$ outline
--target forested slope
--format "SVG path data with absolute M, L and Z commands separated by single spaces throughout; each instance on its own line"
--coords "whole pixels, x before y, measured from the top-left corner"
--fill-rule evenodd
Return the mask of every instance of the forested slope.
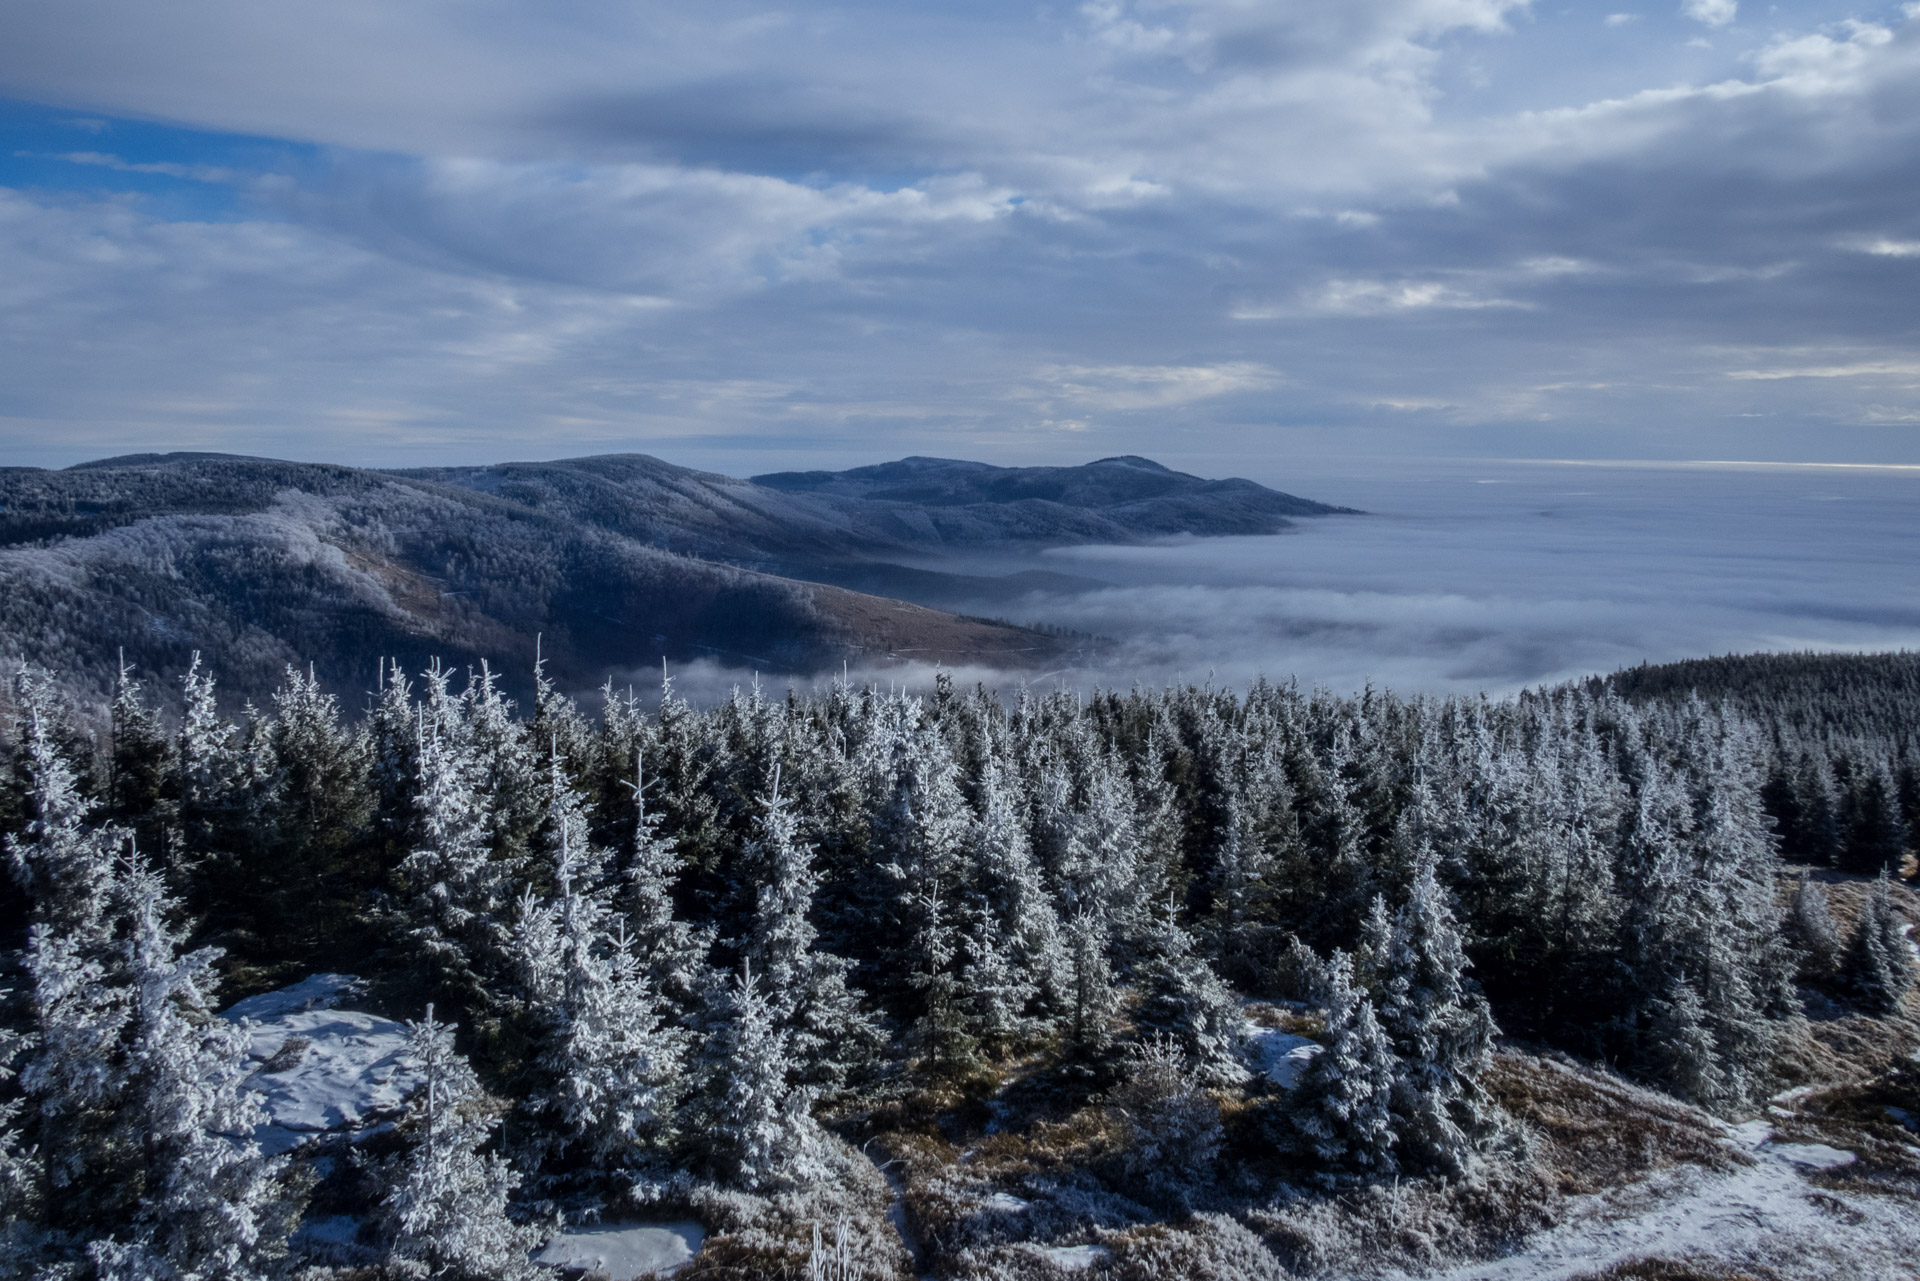
M 714 1234 L 688 1276 L 771 1276 L 829 1263 L 809 1231 L 845 1221 L 866 1277 L 908 1274 L 867 1149 L 894 1158 L 917 1272 L 968 1278 L 1051 1276 L 1070 1263 L 1145 1278 L 1284 1276 L 1470 1258 L 1561 1216 L 1569 1190 L 1683 1164 L 1726 1171 L 1750 1162 L 1708 1115 L 1751 1116 L 1784 1086 L 1810 1084 L 1792 1124 L 1871 1154 L 1823 1194 L 1901 1253 L 1900 1212 L 1920 1183 L 1893 1112 L 1920 1104 L 1904 1055 L 1914 1037 L 1913 895 L 1884 876 L 1786 886 L 1764 797 L 1770 748 L 1738 710 L 1692 697 L 1636 705 L 1604 687 L 1568 686 L 1509 700 L 1310 696 L 1286 685 L 999 697 L 941 682 L 926 696 L 842 684 L 813 699 L 747 691 L 704 711 L 665 691 L 655 715 L 615 690 L 589 716 L 544 680 L 523 710 L 482 670 L 458 680 L 440 666 L 388 669 L 365 717 L 354 717 L 299 670 L 243 724 L 221 718 L 206 670 L 185 682 L 185 722 L 170 729 L 127 675 L 98 755 L 44 679 L 23 676 L 4 820 L 14 870 L 16 1140 L 0 1146 L 14 1263 L 170 1267 L 181 1275 L 266 1276 L 288 1255 L 349 1275 L 515 1277 L 553 1225 L 640 1213 L 701 1222 Z M 363 974 L 383 1012 L 415 1019 L 410 1054 L 445 1090 L 416 1089 L 393 1130 L 341 1132 L 282 1162 L 222 1136 L 254 1124 L 235 1042 L 206 1028 L 217 971 L 232 995 L 284 984 L 319 968 Z M 1573 1065 L 1496 1047 L 1499 1036 L 1619 1069 L 1666 1100 Z M 334 1235 L 286 1241 L 301 1213 Z

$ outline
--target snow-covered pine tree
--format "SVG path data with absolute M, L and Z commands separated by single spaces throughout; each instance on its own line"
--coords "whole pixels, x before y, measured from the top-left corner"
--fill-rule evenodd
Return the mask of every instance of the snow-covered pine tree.
M 1839 928 L 1830 911 L 1825 886 L 1803 872 L 1798 880 L 1788 913 L 1787 932 L 1799 955 L 1801 972 L 1808 977 L 1815 978 L 1832 975 L 1838 969 L 1844 946 Z
M 719 997 L 721 1008 L 709 1017 L 715 1029 L 704 1056 L 703 1120 L 697 1144 L 707 1163 L 722 1177 L 750 1191 L 780 1186 L 807 1175 L 818 1139 L 816 1125 L 809 1113 L 811 1091 L 793 1084 L 794 1069 L 786 1037 L 752 975 L 750 963 L 743 963 L 742 971 Z
M 31 919 L 65 941 L 77 944 L 105 937 L 116 854 L 128 838 L 124 830 L 111 825 L 92 826 L 89 821 L 98 807 L 81 790 L 77 772 L 57 739 L 54 711 L 43 683 L 23 677 L 16 688 L 24 710 L 24 759 L 27 775 L 27 820 L 23 833 L 7 837 L 6 846 L 12 875 L 29 898 Z
M 124 865 L 116 887 L 118 913 L 126 924 L 119 965 L 127 991 L 123 1080 L 113 1113 L 122 1151 L 135 1156 L 138 1200 L 130 1221 L 90 1248 L 103 1277 L 176 1281 L 249 1281 L 274 1273 L 302 1207 L 285 1180 L 285 1159 L 264 1157 L 250 1135 L 267 1118 L 244 1083 L 250 1069 L 244 1030 L 212 1016 L 217 948 L 181 954 L 182 937 L 166 919 L 173 908 L 158 875 L 134 855 Z
M 1902 923 L 1892 901 L 1890 879 L 1884 869 L 1876 880 L 1850 938 L 1843 961 L 1842 974 L 1861 1005 L 1875 1014 L 1896 1013 L 1916 978 L 1916 966 L 1908 936 L 1912 926 Z
M 417 774 L 411 797 L 413 812 L 412 847 L 400 865 L 407 889 L 401 926 L 425 963 L 431 981 L 482 1007 L 498 1003 L 500 982 L 514 963 L 507 921 L 509 870 L 492 860 L 489 833 L 491 816 L 480 790 L 479 770 L 459 703 L 447 690 L 448 673 L 435 664 L 427 673 L 427 701 L 417 710 L 414 755 Z
M 966 848 L 967 880 L 980 900 L 967 937 L 965 979 L 975 1030 L 990 1044 L 1005 1047 L 1009 1040 L 1050 1027 L 1071 1004 L 1072 976 L 1059 918 L 1027 839 L 1019 789 L 1003 761 L 989 759 L 977 783 L 980 815 L 969 831 Z M 1043 1008 L 1031 1010 L 1037 999 Z
M 1133 1045 L 1122 1083 L 1108 1094 L 1108 1106 L 1122 1123 L 1128 1136 L 1121 1160 L 1127 1175 L 1152 1197 L 1184 1198 L 1210 1173 L 1224 1141 L 1219 1105 L 1205 1093 L 1205 1085 L 1174 1037 L 1159 1033 Z
M 633 955 L 623 928 L 609 933 L 608 893 L 592 886 L 596 859 L 575 854 L 575 843 L 586 844 L 585 823 L 560 811 L 552 821 L 560 845 L 553 855 L 555 892 L 551 903 L 537 904 L 529 890 L 523 898 L 517 934 L 524 997 L 536 1025 L 535 1073 L 540 1086 L 526 1104 L 556 1157 L 575 1147 L 602 1174 L 631 1171 L 659 1153 L 670 1138 L 682 1093 L 686 1037 L 668 1022 L 664 1001 Z M 565 811 L 567 804 L 556 791 L 555 809 Z
M 1325 1165 L 1321 1178 L 1330 1182 L 1341 1176 L 1387 1177 L 1397 1170 L 1391 1096 L 1397 1070 L 1389 1037 L 1379 1026 L 1371 999 L 1353 986 L 1351 957 L 1337 951 L 1324 969 L 1319 1000 L 1326 1012 L 1324 1050 L 1309 1061 L 1291 1101 L 1290 1119 L 1305 1149 Z
M 690 1012 L 706 979 L 706 958 L 712 942 L 711 933 L 675 917 L 674 888 L 684 866 L 676 842 L 662 832 L 662 820 L 657 810 L 650 810 L 646 802 L 647 782 L 642 745 L 637 737 L 633 748 L 634 778 L 626 784 L 632 791 L 634 810 L 633 851 L 622 870 L 615 908 L 622 913 L 635 956 L 659 992 Z
M 1197 1081 L 1208 1088 L 1244 1084 L 1249 1075 L 1240 1058 L 1243 1021 L 1236 998 L 1198 949 L 1191 935 L 1178 924 L 1171 902 L 1158 923 L 1149 957 L 1137 968 L 1136 985 L 1141 998 L 1132 1018 L 1147 1040 L 1163 1036 L 1177 1047 Z
M 1408 899 L 1396 915 L 1372 992 L 1381 1028 L 1392 1043 L 1396 1059 L 1392 1104 L 1398 1138 L 1398 1158 L 1403 1167 L 1458 1176 L 1466 1172 L 1475 1154 L 1497 1132 L 1496 1110 L 1477 1080 L 1488 1060 L 1495 1029 L 1485 998 L 1463 973 L 1470 965 L 1446 889 L 1438 883 L 1435 858 L 1426 850 L 1420 855 Z
M 174 798 L 167 794 L 175 772 L 174 745 L 161 722 L 158 712 L 146 702 L 141 682 L 135 679 L 123 652 L 110 705 L 110 769 L 106 794 L 106 815 L 132 832 L 144 849 L 157 853 L 165 866 L 170 842 L 177 838 Z
M 810 918 L 820 879 L 813 867 L 813 852 L 801 838 L 790 804 L 780 793 L 780 769 L 777 764 L 742 862 L 758 885 L 750 931 L 741 951 L 763 984 L 771 1014 L 784 1036 L 797 1081 L 821 1090 L 837 1089 L 874 1048 L 875 1034 L 847 983 L 850 963 L 817 947 L 817 932 Z
M 540 1273 L 528 1262 L 528 1252 L 540 1243 L 540 1232 L 508 1218 L 508 1198 L 521 1179 L 502 1155 L 482 1153 L 497 1122 L 491 1105 L 468 1063 L 454 1050 L 452 1026 L 435 1021 L 431 1005 L 423 1020 L 409 1023 L 408 1053 L 422 1079 L 399 1126 L 408 1148 L 385 1169 L 386 1183 L 381 1209 L 390 1244 L 386 1266 L 396 1275 L 476 1281 L 529 1281 Z

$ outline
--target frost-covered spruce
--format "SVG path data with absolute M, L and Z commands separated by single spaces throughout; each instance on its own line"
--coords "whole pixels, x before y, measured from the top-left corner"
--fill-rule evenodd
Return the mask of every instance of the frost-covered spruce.
M 481 770 L 460 700 L 448 691 L 449 673 L 435 663 L 426 674 L 426 700 L 415 712 L 412 848 L 400 863 L 407 887 L 403 928 L 437 981 L 482 1004 L 498 997 L 494 987 L 513 961 L 508 942 L 508 871 L 493 860 L 490 835 L 492 817 L 481 787 Z
M 785 1184 L 806 1173 L 817 1141 L 816 1126 L 809 1114 L 810 1090 L 792 1084 L 794 1072 L 786 1038 L 747 963 L 719 998 L 724 1007 L 712 1020 L 716 1026 L 706 1052 L 702 1127 L 696 1140 L 710 1166 L 721 1177 L 751 1191 Z
M 683 1090 L 686 1034 L 669 1023 L 664 1002 L 632 952 L 622 925 L 611 928 L 607 892 L 594 889 L 592 872 L 599 861 L 586 851 L 586 830 L 556 793 L 554 824 L 560 844 L 554 856 L 555 896 L 545 904 L 523 896 L 516 939 L 525 998 L 537 1024 L 535 1066 L 540 1086 L 527 1104 L 556 1156 L 578 1147 L 594 1166 L 607 1173 L 634 1168 L 659 1151 L 669 1137 Z
M 1325 968 L 1320 996 L 1327 1022 L 1323 1052 L 1312 1058 L 1291 1100 L 1291 1119 L 1306 1151 L 1324 1164 L 1323 1175 L 1329 1179 L 1344 1174 L 1380 1177 L 1397 1171 L 1391 1097 L 1397 1072 L 1391 1042 L 1378 1023 L 1371 999 L 1353 986 L 1351 958 L 1337 951 Z
M 1178 1195 L 1188 1192 L 1210 1174 L 1224 1140 L 1218 1104 L 1205 1093 L 1204 1086 L 1180 1044 L 1172 1037 L 1158 1033 L 1131 1047 L 1123 1082 L 1108 1095 L 1108 1106 L 1122 1123 L 1127 1136 L 1121 1164 L 1131 1178 L 1153 1195 Z
M 1403 1167 L 1460 1175 L 1497 1129 L 1494 1107 L 1477 1081 L 1488 1060 L 1495 1029 L 1485 998 L 1463 973 L 1470 965 L 1446 889 L 1438 883 L 1430 851 L 1421 855 L 1408 899 L 1394 918 L 1373 992 L 1381 1028 L 1392 1043 L 1396 1059 L 1392 1104 L 1399 1139 L 1398 1158 Z
M 1844 944 L 1838 926 L 1831 914 L 1825 886 L 1801 873 L 1790 906 L 1787 921 L 1788 935 L 1799 951 L 1801 973 L 1811 977 L 1830 975 L 1835 972 L 1840 962 Z
M 963 942 L 965 986 L 974 1033 L 991 1047 L 1004 1048 L 1014 1041 L 1046 1030 L 1071 1003 L 1072 975 L 1060 920 L 1031 848 L 1019 810 L 1021 793 L 1003 763 L 989 760 L 978 782 L 980 813 L 967 838 L 967 878 L 976 896 L 972 919 Z
M 1876 1014 L 1894 1014 L 1916 977 L 1916 966 L 1909 937 L 1911 927 L 1902 923 L 1892 901 L 1889 876 L 1882 870 L 1850 937 L 1841 971 L 1853 993 L 1863 1006 Z
M 78 775 L 55 737 L 55 709 L 44 681 L 24 672 L 16 684 L 16 695 L 23 706 L 24 756 L 28 778 L 27 821 L 23 833 L 6 838 L 11 874 L 30 899 L 32 919 L 64 939 L 75 941 L 99 939 L 107 927 L 115 857 L 126 841 L 126 832 L 114 826 L 90 824 L 97 805 L 80 790 Z
M 127 990 L 123 1092 L 114 1110 L 116 1126 L 128 1135 L 127 1151 L 139 1154 L 139 1206 L 125 1226 L 91 1248 L 104 1277 L 163 1277 L 185 1281 L 242 1281 L 270 1274 L 281 1257 L 301 1207 L 284 1182 L 284 1159 L 263 1157 L 250 1135 L 267 1118 L 243 1083 L 250 1069 L 245 1031 L 211 1015 L 216 948 L 180 954 L 180 936 L 166 920 L 172 906 L 157 875 L 136 858 L 128 861 L 116 888 L 126 934 L 121 963 Z
M 646 804 L 647 779 L 640 745 L 635 745 L 635 778 L 628 784 L 633 790 L 635 831 L 633 854 L 622 871 L 615 907 L 623 913 L 634 955 L 663 995 L 691 1010 L 706 977 L 706 958 L 712 935 L 676 918 L 673 891 L 684 862 L 673 839 L 663 833 L 661 815 Z
M 817 947 L 817 932 L 810 918 L 820 879 L 813 866 L 813 851 L 800 837 L 791 805 L 780 794 L 780 769 L 776 766 L 768 794 L 761 800 L 755 835 L 746 850 L 744 862 L 758 882 L 754 912 L 742 955 L 751 963 L 776 1023 L 785 1036 L 798 1081 L 817 1088 L 836 1089 L 871 1051 L 875 1036 L 847 982 L 850 963 Z
M 387 1187 L 381 1203 L 382 1219 L 390 1240 L 386 1267 L 399 1276 L 456 1278 L 460 1281 L 519 1281 L 539 1275 L 527 1258 L 541 1238 L 536 1230 L 513 1223 L 507 1216 L 508 1198 L 521 1179 L 503 1156 L 482 1153 L 496 1124 L 491 1106 L 470 1066 L 453 1048 L 453 1027 L 435 1020 L 430 1006 L 424 1019 L 409 1023 L 408 1053 L 422 1078 L 399 1127 L 408 1147 L 385 1171 Z
M 1170 907 L 1156 928 L 1152 953 L 1139 969 L 1136 983 L 1143 997 L 1133 1016 L 1136 1026 L 1150 1038 L 1163 1035 L 1180 1048 L 1198 1082 L 1212 1088 L 1245 1083 L 1249 1074 L 1240 1060 L 1243 1021 L 1236 998 L 1198 949 L 1191 935 L 1177 923 Z

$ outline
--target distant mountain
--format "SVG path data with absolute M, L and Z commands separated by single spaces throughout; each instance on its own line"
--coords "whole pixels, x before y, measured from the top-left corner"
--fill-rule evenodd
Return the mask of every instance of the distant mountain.
M 840 473 L 790 473 L 743 481 L 634 454 L 484 467 L 378 471 L 201 453 L 111 458 L 63 470 L 0 469 L 0 656 L 53 668 L 90 699 L 105 693 L 117 650 L 144 671 L 173 679 L 199 648 L 235 696 L 265 697 L 287 663 L 313 662 L 329 683 L 350 694 L 370 686 L 377 658 L 392 654 L 414 669 L 433 653 L 459 664 L 487 657 L 523 687 L 539 636 L 555 679 L 576 687 L 661 661 L 706 657 L 775 674 L 899 657 L 1001 666 L 1055 665 L 1066 657 L 1064 641 L 1036 631 L 907 603 L 982 602 L 1099 585 L 1033 569 L 999 578 L 942 571 L 941 554 L 966 547 L 1023 548 L 1168 535 L 1275 532 L 1294 518 L 1342 511 L 1240 481 L 1203 481 L 1130 457 L 1073 468 L 1005 468 L 925 458 Z

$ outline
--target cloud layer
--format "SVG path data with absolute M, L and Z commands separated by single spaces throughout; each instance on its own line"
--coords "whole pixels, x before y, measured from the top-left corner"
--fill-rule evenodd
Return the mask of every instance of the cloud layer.
M 1105 0 L 1068 6 L 466 3 L 296 5 L 278 0 L 75 0 L 14 15 L 0 50 L 1 125 L 15 143 L 0 150 L 0 444 L 15 461 L 48 463 L 169 444 L 391 463 L 640 448 L 735 471 L 926 452 L 1037 461 L 1136 451 L 1191 465 L 1315 452 L 1916 459 L 1920 418 L 1920 8 L 1807 0 L 1757 14 L 1725 0 L 1564 14 L 1518 0 Z

